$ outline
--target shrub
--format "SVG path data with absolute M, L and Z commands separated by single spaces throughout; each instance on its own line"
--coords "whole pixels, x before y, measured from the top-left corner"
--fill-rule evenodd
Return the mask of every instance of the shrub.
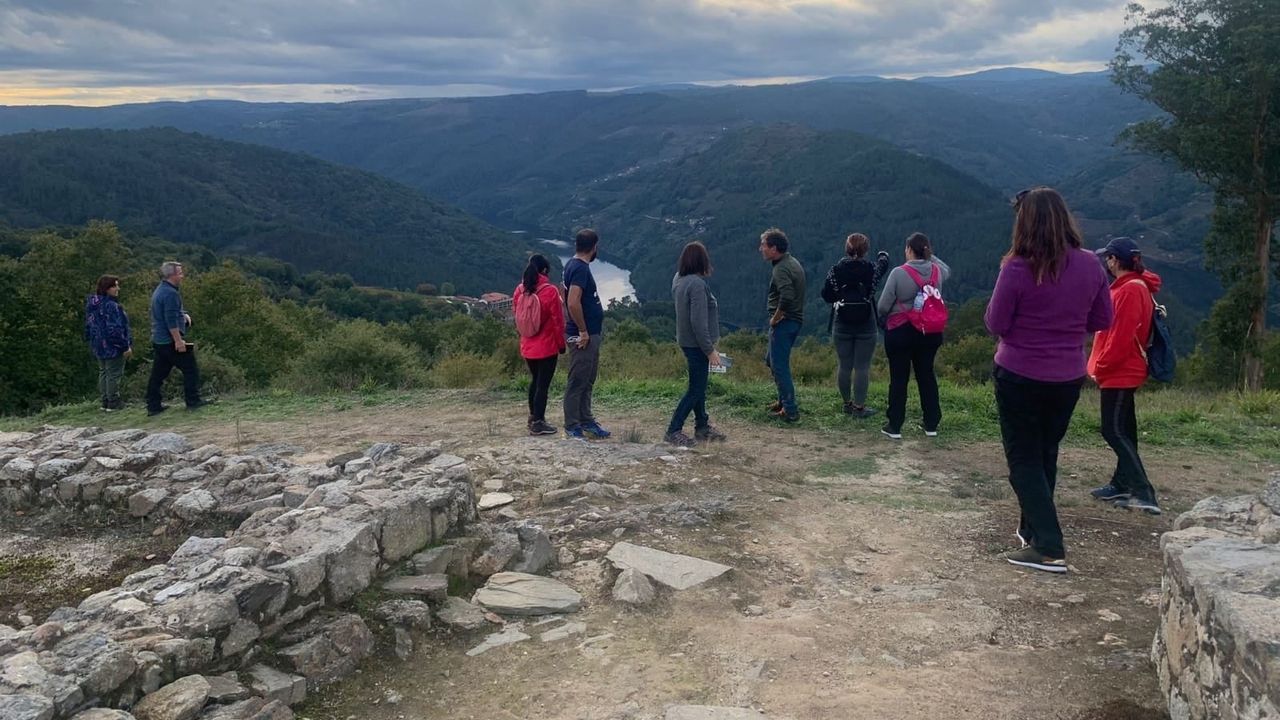
M 683 352 L 674 344 L 657 345 L 650 342 L 619 342 L 607 337 L 601 348 L 600 368 L 602 377 L 612 380 L 625 379 L 656 379 L 685 378 L 687 364 Z
M 369 386 L 398 388 L 418 386 L 425 384 L 426 375 L 417 355 L 410 348 L 399 342 L 384 328 L 368 321 L 357 320 L 336 325 L 330 332 L 308 345 L 289 376 L 286 385 L 303 392 L 320 392 L 332 390 L 349 391 Z
M 464 353 L 447 356 L 436 363 L 431 372 L 431 379 L 435 385 L 450 388 L 484 388 L 491 387 L 511 376 L 509 371 L 503 366 L 503 362 L 496 357 Z
M 939 376 L 961 384 L 985 383 L 990 378 L 995 350 L 995 339 L 988 336 L 967 335 L 954 342 L 948 342 L 940 349 L 936 365 Z
M 793 351 L 791 361 L 792 375 L 795 381 L 802 384 L 833 383 L 837 362 L 834 350 L 829 344 L 822 343 L 810 336 L 797 345 Z

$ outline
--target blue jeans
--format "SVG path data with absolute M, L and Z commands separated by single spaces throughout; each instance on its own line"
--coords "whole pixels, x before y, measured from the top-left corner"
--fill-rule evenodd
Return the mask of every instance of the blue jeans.
M 787 415 L 797 414 L 797 407 L 794 384 L 791 371 L 791 353 L 800 333 L 801 325 L 799 321 L 785 319 L 770 329 L 766 362 L 770 368 L 778 391 L 778 399 Z
M 688 364 L 688 388 L 677 406 L 666 433 L 671 434 L 682 430 L 685 421 L 691 411 L 695 416 L 695 430 L 710 426 L 705 404 L 709 373 L 709 364 L 707 355 L 698 347 L 682 347 Z

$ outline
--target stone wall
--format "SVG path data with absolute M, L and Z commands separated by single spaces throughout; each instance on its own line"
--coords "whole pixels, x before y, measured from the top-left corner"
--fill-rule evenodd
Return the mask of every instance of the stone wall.
M 1261 495 L 1205 499 L 1177 519 L 1174 531 L 1161 537 L 1164 565 L 1161 602 L 1161 625 L 1153 643 L 1152 654 L 1173 720 L 1255 720 L 1280 718 L 1280 544 L 1280 474 L 1275 474 Z
M 194 449 L 182 436 L 130 430 L 105 433 L 95 428 L 47 429 L 37 433 L 0 433 L 0 506 L 29 508 L 53 505 L 93 508 L 166 523 L 222 519 L 239 525 L 224 537 L 191 537 L 165 562 L 128 576 L 120 586 L 89 596 L 76 607 L 56 609 L 43 624 L 17 629 L 0 626 L 0 716 L 7 720 L 98 719 L 128 717 L 91 708 L 130 708 L 139 720 L 291 718 L 288 706 L 304 699 L 308 683 L 312 688 L 344 676 L 373 649 L 372 635 L 360 617 L 337 609 L 371 584 L 380 572 L 453 533 L 477 516 L 469 470 L 460 458 L 441 454 L 438 448 L 377 444 L 364 453 L 341 455 L 320 466 L 296 465 L 276 455 L 231 455 L 212 445 Z M 278 651 L 264 658 L 261 641 L 270 639 Z M 283 673 L 263 661 L 286 667 Z

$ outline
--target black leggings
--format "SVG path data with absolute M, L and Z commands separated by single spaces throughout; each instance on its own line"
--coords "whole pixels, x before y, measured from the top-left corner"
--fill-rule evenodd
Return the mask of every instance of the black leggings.
M 549 387 L 554 376 L 558 360 L 558 355 L 553 355 L 547 358 L 526 360 L 531 376 L 531 382 L 528 390 L 529 422 L 545 421 L 545 413 L 548 400 Z
M 928 431 L 937 431 L 942 415 L 937 381 L 934 369 L 934 360 L 943 340 L 942 333 L 924 335 L 908 323 L 886 332 L 885 337 L 885 349 L 890 371 L 890 383 L 886 415 L 889 428 L 895 432 L 901 430 L 905 417 L 909 380 L 914 370 L 923 416 L 923 428 Z

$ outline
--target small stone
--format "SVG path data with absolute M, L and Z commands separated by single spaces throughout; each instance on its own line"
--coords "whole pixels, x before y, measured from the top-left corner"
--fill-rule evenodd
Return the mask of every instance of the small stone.
M 1107 609 L 1097 610 L 1098 618 L 1106 622 L 1116 622 L 1122 620 L 1121 616 Z
M 477 509 L 482 511 L 499 507 L 515 502 L 515 497 L 509 493 L 497 492 L 491 492 L 483 494 L 477 503 Z
M 491 634 L 479 645 L 467 651 L 466 656 L 473 657 L 482 654 L 494 648 L 529 640 L 530 636 L 520 631 L 519 626 L 513 625 L 498 633 Z
M 374 610 L 374 616 L 390 625 L 408 627 L 421 630 L 429 629 L 431 625 L 431 610 L 429 605 L 419 600 L 396 599 L 383 602 L 376 606 Z
M 389 593 L 396 594 L 421 596 L 438 601 L 442 601 L 447 597 L 448 579 L 446 575 L 440 574 L 404 576 L 394 578 L 383 584 L 383 590 Z
M 176 499 L 171 507 L 171 512 L 183 520 L 193 521 L 215 510 L 218 506 L 218 501 L 209 491 L 202 489 L 194 489 L 180 496 Z
M 763 616 L 766 612 L 764 606 L 754 605 L 747 605 L 745 612 L 746 616 L 756 617 Z
M 485 618 L 485 614 L 483 609 L 461 598 L 450 597 L 445 600 L 443 605 L 436 613 L 436 617 L 447 626 L 460 630 L 471 631 L 486 627 L 489 623 Z
M 383 701 L 390 705 L 398 705 L 403 699 L 402 694 L 393 690 L 387 690 L 384 694 Z
M 655 600 L 656 594 L 652 584 L 644 574 L 634 569 L 629 568 L 621 572 L 613 585 L 612 596 L 617 601 L 633 605 L 645 605 Z
M 154 488 L 137 492 L 128 499 L 128 509 L 131 516 L 136 517 L 144 517 L 152 513 L 157 507 L 162 502 L 169 496 L 169 492 L 161 488 Z
M 1065 602 L 1071 604 L 1083 604 L 1086 600 L 1086 596 L 1082 594 L 1072 594 L 1063 599 Z
M 581 622 L 568 622 L 561 626 L 545 632 L 539 636 L 540 641 L 544 643 L 557 641 L 565 639 L 575 635 L 585 634 L 587 627 L 585 623 Z
M 270 700 L 277 700 L 287 705 L 295 705 L 304 701 L 306 697 L 306 679 L 299 676 L 288 675 L 265 665 L 260 664 L 249 668 L 248 672 L 252 678 L 251 687 L 258 693 Z
M 402 627 L 396 627 L 394 631 L 394 651 L 398 658 L 402 660 L 407 660 L 413 654 L 414 645 L 412 637 L 408 631 Z
M 453 561 L 456 550 L 453 546 L 440 546 L 423 551 L 413 556 L 410 561 L 417 573 L 425 575 L 446 573 L 449 566 Z

